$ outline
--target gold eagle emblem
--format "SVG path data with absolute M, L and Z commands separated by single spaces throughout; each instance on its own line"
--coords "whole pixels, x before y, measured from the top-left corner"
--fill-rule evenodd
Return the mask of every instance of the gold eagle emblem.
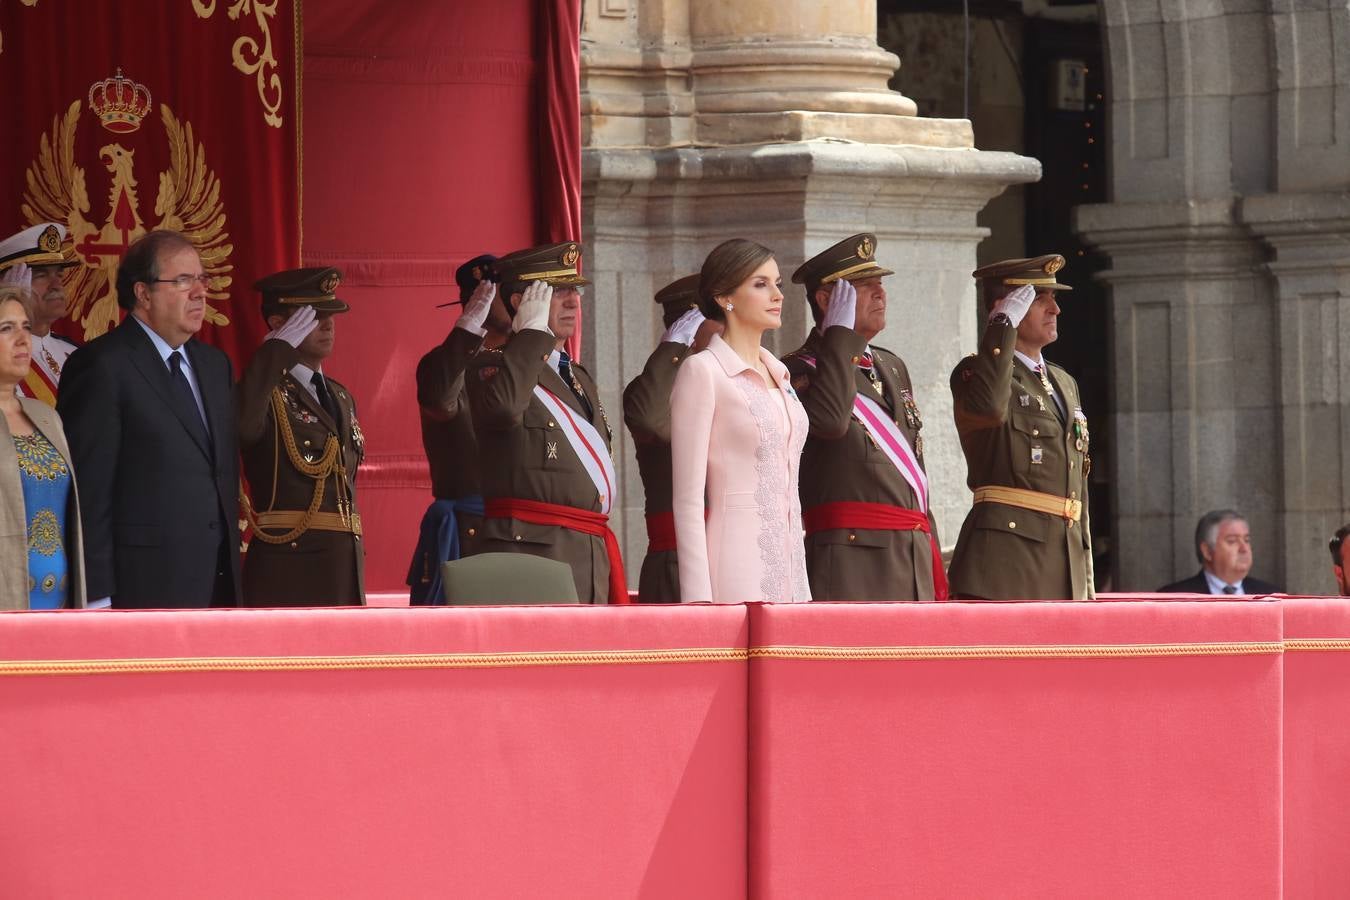
M 27 223 L 64 222 L 68 228 L 68 252 L 81 262 L 66 275 L 66 291 L 70 298 L 69 318 L 81 326 L 85 341 L 101 335 L 119 322 L 114 276 L 120 260 L 130 243 L 152 229 L 171 229 L 188 235 L 197 248 L 209 279 L 206 320 L 218 326 L 230 324 L 217 305 L 230 297 L 233 247 L 228 234 L 220 180 L 207 163 L 205 147 L 195 139 L 191 123 L 181 122 L 166 104 L 159 107 L 170 152 L 170 167 L 160 173 L 153 211 L 159 220 L 148 227 L 143 219 L 134 164 L 135 152 L 115 140 L 99 149 L 99 157 L 109 175 L 107 218 L 101 226 L 87 218 L 91 208 L 84 167 L 75 163 L 76 134 L 83 105 L 78 99 L 54 118 L 51 131 L 41 137 L 37 158 L 28 167 L 21 211 Z

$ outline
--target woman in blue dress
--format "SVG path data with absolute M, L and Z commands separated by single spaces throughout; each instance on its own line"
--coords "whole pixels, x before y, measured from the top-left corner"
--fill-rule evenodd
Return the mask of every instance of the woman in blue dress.
M 33 384 L 29 377 L 32 346 L 29 319 L 20 290 L 0 287 L 0 408 L 4 415 L 0 419 L 0 610 L 80 608 L 85 606 L 81 528 L 77 495 L 67 442 L 56 411 L 41 400 L 21 395 L 20 391 L 41 394 L 44 383 Z

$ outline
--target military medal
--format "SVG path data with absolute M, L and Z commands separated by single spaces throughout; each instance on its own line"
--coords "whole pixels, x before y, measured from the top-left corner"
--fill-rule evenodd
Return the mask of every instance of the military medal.
M 1039 446 L 1032 446 L 1030 452 L 1030 463 L 1034 465 L 1039 465 L 1043 464 L 1043 449 Z
M 351 435 L 353 445 L 358 453 L 363 453 L 364 447 L 364 435 L 354 415 L 352 416 Z
M 911 391 L 903 388 L 900 392 L 900 396 L 906 422 L 911 430 L 918 430 L 922 428 L 922 421 L 917 404 Z
M 1086 454 L 1090 444 L 1090 437 L 1086 417 L 1081 407 L 1075 407 L 1072 414 L 1073 422 L 1073 431 L 1075 435 L 1075 447 L 1078 451 Z
M 553 460 L 558 460 L 557 451 L 557 442 L 546 442 L 546 459 Z

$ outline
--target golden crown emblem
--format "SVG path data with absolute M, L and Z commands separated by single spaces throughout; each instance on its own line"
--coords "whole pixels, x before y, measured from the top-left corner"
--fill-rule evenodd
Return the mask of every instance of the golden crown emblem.
M 40 235 L 37 242 L 39 249 L 48 253 L 53 253 L 59 251 L 61 244 L 61 240 L 60 235 L 56 227 L 49 225 Z
M 579 249 L 574 245 L 570 245 L 564 252 L 561 259 L 563 265 L 569 267 L 574 267 L 579 257 Z
M 148 88 L 125 77 L 119 67 L 113 77 L 95 83 L 91 86 L 88 98 L 90 108 L 100 119 L 104 128 L 114 133 L 123 134 L 138 131 L 142 119 L 150 112 L 152 104 L 151 94 Z
M 330 294 L 334 292 L 341 280 L 341 276 L 336 273 L 330 273 L 322 279 L 319 287 L 320 291 L 326 294 Z
M 856 254 L 858 258 L 866 260 L 871 257 L 874 249 L 874 244 L 870 238 L 865 237 L 858 243 Z
M 1054 275 L 1064 267 L 1066 261 L 1060 256 L 1054 256 L 1044 264 L 1044 272 L 1048 275 Z

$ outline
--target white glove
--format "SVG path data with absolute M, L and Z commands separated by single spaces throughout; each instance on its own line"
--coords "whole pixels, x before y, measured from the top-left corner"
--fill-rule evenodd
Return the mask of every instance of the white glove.
M 471 295 L 454 327 L 466 330 L 481 337 L 487 333 L 482 327 L 495 296 L 497 288 L 496 284 L 485 279 L 478 284 Z
M 691 346 L 699 329 L 705 320 L 703 313 L 697 307 L 687 311 L 666 329 L 661 338 L 661 343 L 676 342 Z
M 316 310 L 311 306 L 306 305 L 300 307 L 279 327 L 266 335 L 265 339 L 276 339 L 284 341 L 296 349 L 304 340 L 318 326 Z
M 512 323 L 513 331 L 536 330 L 552 333 L 548 326 L 552 295 L 552 287 L 542 280 L 536 280 L 526 287 Z
M 855 323 L 856 309 L 856 289 L 847 279 L 841 278 L 834 283 L 821 326 L 822 331 L 837 325 L 852 329 Z
M 1025 316 L 1036 297 L 1035 288 L 1031 285 L 1023 285 L 1016 288 L 997 301 L 990 313 L 991 317 L 1000 313 L 1006 315 L 1013 327 L 1017 327 Z
M 0 286 L 6 286 L 17 287 L 26 291 L 31 290 L 31 271 L 26 263 L 20 262 L 0 275 Z

